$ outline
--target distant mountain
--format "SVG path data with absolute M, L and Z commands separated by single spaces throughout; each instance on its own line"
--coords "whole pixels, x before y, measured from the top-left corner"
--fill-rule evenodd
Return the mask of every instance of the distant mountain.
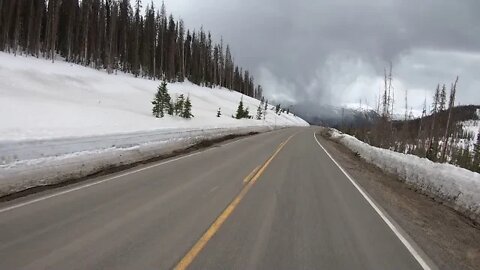
M 375 111 L 371 109 L 359 108 L 352 108 L 351 106 L 341 107 L 334 106 L 330 105 L 322 105 L 317 107 L 313 110 L 303 111 L 296 111 L 296 113 L 311 124 L 314 125 L 319 125 L 333 127 L 339 127 L 343 125 L 351 127 L 356 127 L 368 125 L 372 124 L 379 116 Z

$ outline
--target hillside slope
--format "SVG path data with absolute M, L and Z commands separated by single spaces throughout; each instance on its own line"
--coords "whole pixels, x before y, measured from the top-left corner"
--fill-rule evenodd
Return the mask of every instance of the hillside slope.
M 109 75 L 105 72 L 60 61 L 53 63 L 46 60 L 0 53 L 0 140 L 16 140 L 87 136 L 94 135 L 180 128 L 205 128 L 255 126 L 283 126 L 308 125 L 305 121 L 290 114 L 277 115 L 272 111 L 268 111 L 265 121 L 261 120 L 247 119 L 238 120 L 231 117 L 235 112 L 242 95 L 237 92 L 225 89 L 201 87 L 188 82 L 168 84 L 168 89 L 173 99 L 178 94 L 190 95 L 193 105 L 192 112 L 195 117 L 190 120 L 168 116 L 162 119 L 155 119 L 151 113 L 151 103 L 159 81 L 136 78 L 129 74 L 119 73 L 115 75 Z M 249 108 L 251 116 L 255 114 L 259 101 L 247 96 L 243 96 L 244 105 Z M 221 118 L 216 117 L 217 109 L 221 108 L 222 114 Z

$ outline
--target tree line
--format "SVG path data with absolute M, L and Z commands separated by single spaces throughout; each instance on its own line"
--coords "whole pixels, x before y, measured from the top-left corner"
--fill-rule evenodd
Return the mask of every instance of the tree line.
M 480 106 L 456 106 L 456 101 L 458 77 L 450 84 L 450 89 L 444 84 L 438 84 L 434 92 L 431 105 L 427 106 L 427 100 L 424 101 L 422 116 L 415 119 L 408 106 L 408 91 L 404 92 L 405 115 L 403 120 L 395 119 L 394 112 L 395 92 L 392 83 L 392 66 L 390 70 L 385 72 L 383 89 L 375 109 L 377 117 L 373 123 L 361 126 L 340 126 L 342 131 L 355 136 L 359 139 L 374 146 L 388 149 L 399 152 L 427 158 L 433 161 L 450 163 L 473 171 L 480 172 L 480 132 L 476 138 L 464 130 L 462 123 L 468 120 L 479 120 L 477 112 L 480 111 Z
M 15 53 L 22 53 L 54 60 L 58 54 L 67 61 L 99 69 L 105 69 L 109 74 L 120 70 L 137 76 L 152 79 L 164 79 L 171 82 L 188 80 L 196 84 L 209 87 L 220 86 L 235 90 L 252 97 L 259 98 L 263 95 L 261 86 L 254 83 L 254 79 L 249 72 L 235 64 L 229 45 L 225 45 L 222 40 L 218 43 L 212 42 L 212 36 L 202 28 L 195 30 L 186 30 L 182 20 L 176 20 L 172 14 L 168 15 L 164 4 L 157 10 L 152 3 L 147 4 L 144 11 L 141 0 L 135 0 L 133 8 L 128 0 L 0 0 L 0 50 Z

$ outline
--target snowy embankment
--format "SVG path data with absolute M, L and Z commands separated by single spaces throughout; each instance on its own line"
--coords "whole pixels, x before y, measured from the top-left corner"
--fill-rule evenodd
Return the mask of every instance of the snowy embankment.
M 463 213 L 471 218 L 480 222 L 480 174 L 448 164 L 439 163 L 435 163 L 427 159 L 418 157 L 413 155 L 404 154 L 380 148 L 374 147 L 359 140 L 352 136 L 345 134 L 331 128 L 330 136 L 358 154 L 368 162 L 373 164 L 387 172 L 398 176 L 411 186 L 427 195 L 435 197 L 440 199 L 448 204 L 458 211 Z
M 222 88 L 213 88 L 201 87 L 188 82 L 168 84 L 168 90 L 173 99 L 180 94 L 189 95 L 193 105 L 192 109 L 193 119 L 188 120 L 173 116 L 157 119 L 151 115 L 151 103 L 159 81 L 136 78 L 129 74 L 119 73 L 110 75 L 105 72 L 60 61 L 53 63 L 46 60 L 0 53 L 0 196 L 35 186 L 56 183 L 69 178 L 81 177 L 112 166 L 131 163 L 147 159 L 183 148 L 205 139 L 213 139 L 232 134 L 243 134 L 251 132 L 261 132 L 283 127 L 308 125 L 305 121 L 291 114 L 277 114 L 269 108 L 265 120 L 244 119 L 238 120 L 231 117 L 235 112 L 242 95 L 237 92 Z M 255 114 L 259 101 L 243 95 L 244 106 L 249 108 L 251 116 Z M 222 117 L 217 117 L 217 108 L 221 108 Z

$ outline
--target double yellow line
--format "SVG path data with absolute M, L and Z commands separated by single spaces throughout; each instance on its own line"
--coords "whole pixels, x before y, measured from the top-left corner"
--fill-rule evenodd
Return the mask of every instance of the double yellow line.
M 179 270 L 183 270 L 187 268 L 210 240 L 220 228 L 227 219 L 232 213 L 249 190 L 253 185 L 259 178 L 263 173 L 275 157 L 295 134 L 293 134 L 283 142 L 279 146 L 269 159 L 260 167 L 256 167 L 244 180 L 245 185 L 240 192 L 226 208 L 196 243 L 180 261 L 175 267 L 174 269 Z

